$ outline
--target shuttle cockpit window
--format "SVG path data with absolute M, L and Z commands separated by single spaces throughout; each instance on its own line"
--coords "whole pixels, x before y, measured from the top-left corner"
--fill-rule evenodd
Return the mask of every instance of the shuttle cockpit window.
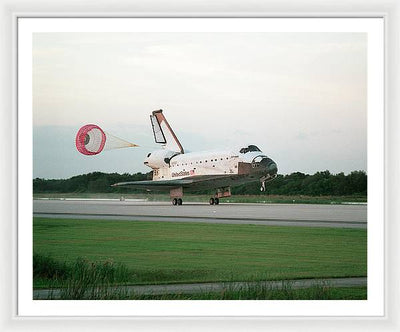
M 240 153 L 243 153 L 244 154 L 248 152 L 252 152 L 256 151 L 261 152 L 261 151 L 257 146 L 253 145 L 249 145 L 248 147 L 242 148 L 240 149 Z

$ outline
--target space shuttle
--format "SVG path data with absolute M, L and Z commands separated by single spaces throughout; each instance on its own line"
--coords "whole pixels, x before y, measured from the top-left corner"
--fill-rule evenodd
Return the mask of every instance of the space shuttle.
M 148 153 L 144 161 L 145 165 L 152 169 L 153 179 L 148 181 L 121 182 L 112 185 L 116 187 L 140 188 L 150 191 L 165 191 L 169 193 L 173 205 L 182 205 L 184 193 L 201 190 L 213 190 L 214 194 L 209 200 L 209 205 L 218 205 L 221 198 L 231 197 L 231 187 L 257 181 L 261 183 L 260 191 L 265 191 L 266 182 L 274 179 L 277 175 L 277 164 L 255 145 L 249 145 L 242 147 L 218 151 L 186 152 L 165 117 L 162 110 L 156 110 L 149 115 L 155 142 L 161 145 L 160 149 Z

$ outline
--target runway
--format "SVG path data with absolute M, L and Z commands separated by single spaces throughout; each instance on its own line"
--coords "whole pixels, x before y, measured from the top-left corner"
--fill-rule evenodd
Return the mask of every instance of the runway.
M 121 220 L 128 220 L 178 222 L 194 222 L 240 224 L 275 225 L 284 226 L 321 227 L 356 228 L 367 229 L 367 205 L 330 205 L 308 204 L 259 204 L 225 203 L 211 206 L 206 203 L 196 203 L 186 202 L 181 206 L 172 206 L 170 202 L 161 202 L 105 200 L 85 200 L 81 199 L 59 200 L 44 200 L 33 200 L 33 217 L 69 218 Z

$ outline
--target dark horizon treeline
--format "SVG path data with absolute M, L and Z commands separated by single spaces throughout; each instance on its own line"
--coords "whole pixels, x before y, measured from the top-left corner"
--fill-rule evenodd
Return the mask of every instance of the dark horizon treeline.
M 322 196 L 367 195 L 367 174 L 363 171 L 354 171 L 347 175 L 343 173 L 332 174 L 328 171 L 322 171 L 311 175 L 297 172 L 287 175 L 280 175 L 272 181 L 268 182 L 265 194 L 270 195 L 297 195 Z M 152 178 L 151 172 L 146 174 L 140 173 L 133 174 L 123 173 L 125 174 L 94 172 L 86 174 L 72 177 L 68 179 L 45 179 L 37 178 L 33 180 L 33 193 L 134 193 L 143 192 L 143 190 L 111 187 L 112 184 L 119 182 L 148 180 Z M 260 182 L 255 182 L 235 187 L 232 187 L 232 194 L 260 194 Z M 199 193 L 211 193 L 211 191 L 203 191 Z

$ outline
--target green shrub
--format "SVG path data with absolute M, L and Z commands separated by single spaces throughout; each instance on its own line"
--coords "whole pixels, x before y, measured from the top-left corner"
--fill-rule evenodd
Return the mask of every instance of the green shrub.
M 37 278 L 52 279 L 54 280 L 59 279 L 66 279 L 68 276 L 70 271 L 66 263 L 58 261 L 47 255 L 37 253 L 33 253 L 33 278 Z

